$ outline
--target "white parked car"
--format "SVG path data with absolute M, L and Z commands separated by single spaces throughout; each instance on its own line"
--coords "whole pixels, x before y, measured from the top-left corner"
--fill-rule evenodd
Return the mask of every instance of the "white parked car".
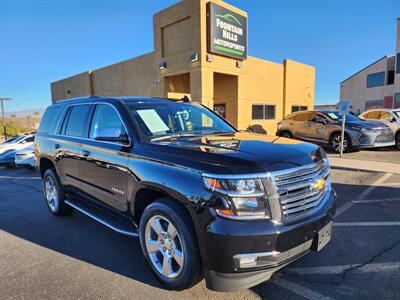
M 35 167 L 34 152 L 34 145 L 33 143 L 28 146 L 16 152 L 15 157 L 15 165 L 18 166 L 26 166 L 34 168 Z
M 400 149 L 400 109 L 385 109 L 381 108 L 383 109 L 375 109 L 369 110 L 365 112 L 359 116 L 361 119 L 370 120 L 378 120 L 387 124 L 393 131 L 395 135 L 395 139 L 397 148 Z
M 11 138 L 0 144 L 0 165 L 14 165 L 15 163 L 15 155 L 17 151 L 22 149 L 28 146 L 33 144 L 35 136 L 32 134 L 28 134 L 30 135 L 19 136 Z

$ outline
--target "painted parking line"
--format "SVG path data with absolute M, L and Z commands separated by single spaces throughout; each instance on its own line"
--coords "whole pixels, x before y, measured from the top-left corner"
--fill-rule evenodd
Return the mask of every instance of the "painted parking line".
M 272 283 L 280 287 L 288 290 L 304 298 L 312 300 L 329 300 L 333 299 L 333 298 L 328 297 L 310 289 L 298 284 L 279 277 L 277 277 L 272 280 Z
M 400 201 L 400 197 L 394 197 L 392 198 L 375 199 L 359 200 L 353 200 L 352 202 L 356 204 L 361 203 L 374 203 L 385 202 Z
M 347 270 L 354 268 L 353 272 L 365 273 L 384 272 L 400 271 L 400 262 L 388 262 L 386 263 L 373 263 L 365 265 L 357 264 L 353 264 L 333 266 L 308 267 L 302 268 L 292 268 L 285 270 L 289 272 L 302 275 L 323 274 L 340 274 Z
M 16 179 L 31 180 L 41 180 L 41 177 L 25 177 L 9 176 L 0 176 L 0 179 Z
M 333 225 L 336 227 L 344 227 L 363 226 L 400 226 L 400 222 L 394 221 L 396 222 L 342 222 L 334 223 Z
M 385 174 L 373 183 L 360 194 L 357 199 L 358 201 L 363 200 L 376 188 L 381 184 L 383 183 L 393 175 L 392 173 L 385 173 Z M 353 202 L 348 202 L 346 203 L 342 206 L 337 209 L 335 217 L 336 218 L 356 204 L 352 201 Z

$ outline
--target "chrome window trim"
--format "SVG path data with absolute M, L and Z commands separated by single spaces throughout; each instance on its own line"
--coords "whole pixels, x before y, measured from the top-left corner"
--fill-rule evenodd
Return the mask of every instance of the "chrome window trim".
M 93 141 L 108 144 L 116 145 L 128 148 L 132 146 L 132 142 L 130 137 L 128 133 L 127 127 L 120 113 L 116 107 L 110 103 L 98 101 L 92 101 L 94 102 L 89 102 L 75 103 L 77 104 L 72 103 L 65 106 L 63 111 L 62 114 L 63 118 L 60 118 L 57 125 L 56 130 L 54 135 L 58 137 L 67 137 L 84 140 L 89 141 Z M 64 120 L 66 116 L 66 112 L 70 109 L 70 107 L 82 105 L 99 105 L 101 104 L 108 105 L 112 107 L 117 113 L 120 120 L 127 134 L 129 142 L 128 145 L 117 142 L 101 141 L 97 140 L 87 137 L 88 138 L 82 137 L 72 136 L 64 134 L 60 134 L 59 132 L 60 128 L 60 123 Z M 89 130 L 90 132 L 90 128 L 92 124 L 92 119 L 90 119 Z M 96 108 L 94 108 L 93 113 L 94 114 Z

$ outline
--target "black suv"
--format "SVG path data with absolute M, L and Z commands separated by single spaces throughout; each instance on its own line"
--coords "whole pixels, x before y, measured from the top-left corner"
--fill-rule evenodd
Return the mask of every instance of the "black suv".
M 179 290 L 193 286 L 204 276 L 208 288 L 219 291 L 231 291 L 250 287 L 269 279 L 275 271 L 312 250 L 319 251 L 330 240 L 333 216 L 335 212 L 336 195 L 331 186 L 329 163 L 323 150 L 314 144 L 283 138 L 238 131 L 223 119 L 207 108 L 196 103 L 153 98 L 110 98 L 94 97 L 60 101 L 50 106 L 45 113 L 35 140 L 35 156 L 43 181 L 45 199 L 50 212 L 56 216 L 67 215 L 75 209 L 122 234 L 139 238 L 143 254 L 154 275 L 168 288 Z

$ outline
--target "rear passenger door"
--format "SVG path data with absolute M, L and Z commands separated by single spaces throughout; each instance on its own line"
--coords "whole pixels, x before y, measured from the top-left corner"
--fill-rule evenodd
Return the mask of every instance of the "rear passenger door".
M 293 128 L 294 135 L 299 138 L 303 139 L 307 139 L 307 135 L 309 130 L 309 120 L 310 112 L 299 112 L 301 113 L 297 113 L 294 117 Z
M 129 144 L 121 142 L 113 142 L 100 140 L 96 140 L 96 137 L 101 136 L 125 137 L 129 140 L 126 127 L 116 107 L 107 103 L 95 105 L 87 140 L 82 148 L 80 166 L 81 188 L 83 192 L 100 201 L 120 211 L 127 211 L 127 198 L 128 156 Z
M 58 173 L 63 185 L 72 190 L 79 190 L 81 187 L 81 181 L 79 169 L 81 158 L 82 141 L 85 136 L 87 136 L 90 113 L 92 109 L 93 105 L 88 104 L 72 105 L 68 107 L 63 121 L 53 145 L 53 156 L 55 161 L 56 161 Z

